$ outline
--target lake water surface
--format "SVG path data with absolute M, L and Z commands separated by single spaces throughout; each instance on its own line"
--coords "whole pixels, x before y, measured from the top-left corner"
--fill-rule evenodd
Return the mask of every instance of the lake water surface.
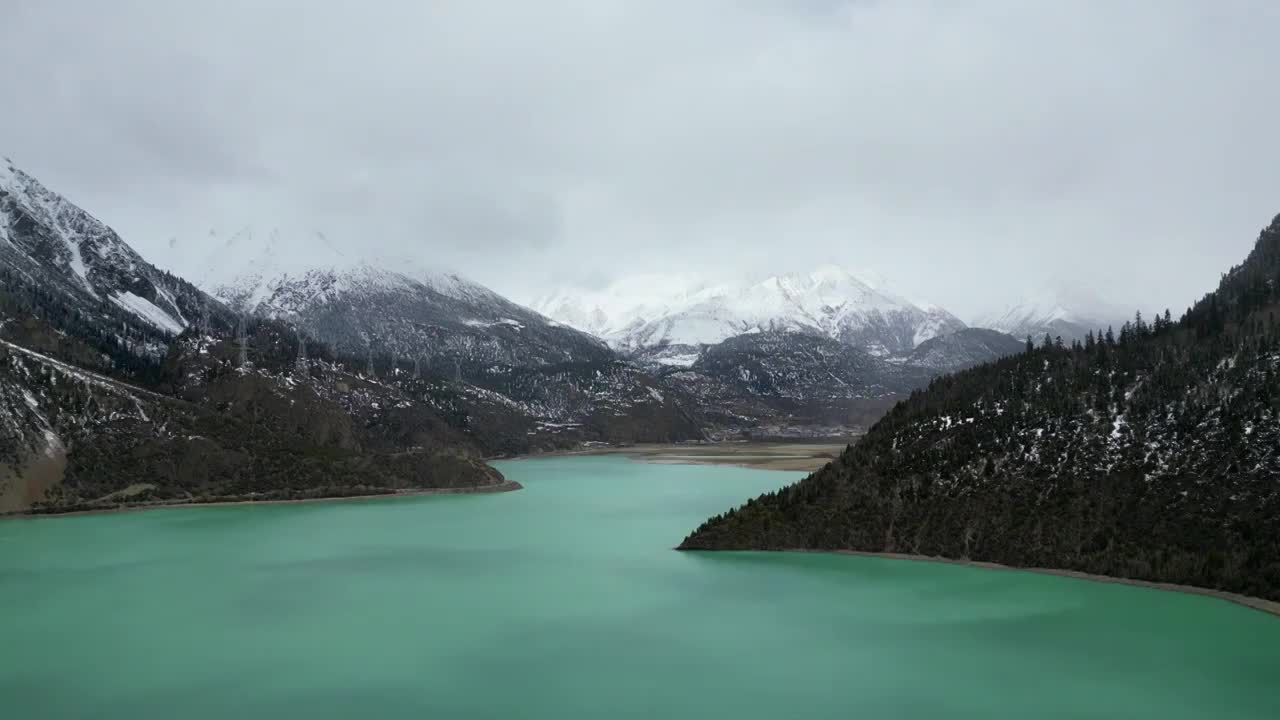
M 639 464 L 619 457 L 577 457 L 499 462 L 500 470 L 527 488 L 517 493 L 389 499 L 337 503 L 194 508 L 0 523 L 0 717 L 26 718 L 763 718 L 922 719 L 967 718 L 1280 719 L 1280 618 L 1208 598 L 1031 574 L 878 559 L 794 554 L 685 554 L 669 550 L 701 520 L 800 475 L 722 467 Z

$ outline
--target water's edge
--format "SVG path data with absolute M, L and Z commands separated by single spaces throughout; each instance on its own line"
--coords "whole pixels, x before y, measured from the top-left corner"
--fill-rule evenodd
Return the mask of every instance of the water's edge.
M 776 550 L 719 550 L 674 548 L 680 552 L 703 553 L 730 552 L 763 552 L 838 555 L 964 566 L 992 570 L 1036 573 L 1102 583 L 1125 585 L 1170 592 L 1203 596 L 1226 601 L 1268 614 L 1280 617 L 1280 602 L 1208 588 L 1095 574 L 1063 569 L 1012 566 L 990 562 L 898 553 L 871 552 L 847 550 L 820 550 L 799 548 Z
M 527 460 L 566 457 L 613 456 L 621 455 L 633 461 L 660 464 L 728 466 L 751 469 L 813 473 L 832 462 L 854 438 L 842 437 L 768 441 L 763 440 L 743 441 L 673 443 L 635 443 L 622 445 L 586 446 L 533 452 L 519 455 L 485 457 L 486 462 Z
M 368 501 L 380 499 L 437 495 L 498 493 L 522 490 L 523 486 L 516 481 L 506 479 L 501 483 L 488 485 L 451 488 L 427 488 L 375 493 L 295 499 L 279 499 L 259 500 L 249 499 L 157 501 L 97 509 L 36 512 L 0 513 L 0 521 L 64 517 L 86 515 L 96 515 L 182 508 L 197 508 L 231 506 L 298 504 Z

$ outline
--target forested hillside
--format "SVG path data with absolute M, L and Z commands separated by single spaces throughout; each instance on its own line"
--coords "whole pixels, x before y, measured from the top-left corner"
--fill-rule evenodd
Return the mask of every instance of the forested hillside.
M 0 512 L 60 512 L 154 503 L 287 499 L 383 494 L 414 490 L 505 487 L 501 475 L 485 464 L 445 383 L 432 377 L 389 382 L 366 376 L 315 343 L 299 358 L 299 336 L 280 323 L 251 323 L 242 342 L 188 333 L 175 340 L 154 384 L 142 388 L 0 339 Z M 40 333 L 61 338 L 68 355 L 89 352 L 74 339 L 46 328 Z
M 938 380 L 899 404 L 866 435 L 830 465 L 801 482 L 708 521 L 683 542 L 683 549 L 840 549 L 893 552 L 1075 570 L 1138 579 L 1186 584 L 1280 600 L 1280 279 L 1280 216 L 1263 231 L 1247 260 L 1224 276 L 1220 286 L 1175 322 L 1167 312 L 1066 345 L 1048 337 L 1019 355 Z

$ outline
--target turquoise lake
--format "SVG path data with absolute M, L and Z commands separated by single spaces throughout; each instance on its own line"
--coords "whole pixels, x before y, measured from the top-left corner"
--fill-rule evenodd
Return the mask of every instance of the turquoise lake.
M 504 461 L 497 466 L 526 490 L 494 495 L 440 496 L 310 504 L 194 508 L 0 522 L 0 713 L 6 718 L 757 718 L 926 719 L 957 718 L 1280 719 L 1280 618 L 1208 598 L 1025 573 L 866 558 L 794 554 L 687 554 L 670 550 L 705 517 L 799 478 L 799 474 L 716 467 L 642 464 L 613 456 Z

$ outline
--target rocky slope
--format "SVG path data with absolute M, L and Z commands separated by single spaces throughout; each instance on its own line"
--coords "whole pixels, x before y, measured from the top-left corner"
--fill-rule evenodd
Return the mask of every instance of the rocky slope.
M 939 375 L 985 363 L 1024 350 L 1024 342 L 991 330 L 967 329 L 925 341 L 906 357 L 885 360 L 825 336 L 803 332 L 774 331 L 741 335 L 701 349 L 689 367 L 652 365 L 666 381 L 696 399 L 710 436 L 718 438 L 847 437 L 861 434 L 899 400 Z
M 11 449 L 0 457 L 0 512 L 58 512 L 160 502 L 289 499 L 389 493 L 417 489 L 500 486 L 503 478 L 481 461 L 470 440 L 418 397 L 345 371 L 340 365 L 320 359 L 286 368 L 259 363 L 238 367 L 239 347 L 232 341 L 189 335 L 177 342 L 165 365 L 166 384 L 151 390 L 98 374 L 8 342 L 0 342 L 0 446 Z M 271 332 L 255 333 L 254 356 L 260 356 Z M 276 328 L 276 339 L 291 337 L 286 328 Z
M 663 377 L 693 397 L 705 415 L 711 435 L 718 438 L 746 437 L 759 438 L 828 436 L 847 436 L 861 433 L 901 397 L 928 382 L 931 373 L 911 367 L 893 364 L 824 336 L 806 333 L 774 331 L 741 335 L 707 348 L 689 368 L 670 368 Z
M 231 313 L 189 283 L 154 267 L 129 247 L 114 231 L 6 160 L 0 157 L 0 282 L 9 294 L 9 306 L 26 310 L 14 316 L 56 314 L 53 325 L 74 330 L 105 355 L 101 368 L 135 372 L 148 363 L 154 365 L 165 355 L 168 340 L 192 325 L 225 330 L 233 321 Z
M 370 352 L 458 372 L 469 379 L 498 367 L 551 365 L 556 363 L 607 361 L 616 357 L 602 342 L 583 333 L 553 322 L 479 285 L 453 275 L 432 276 L 406 273 L 360 259 L 348 266 L 315 267 L 304 272 L 263 278 L 255 288 L 254 278 L 212 288 L 216 295 L 238 310 L 291 323 L 347 354 L 360 356 Z
M 1073 347 L 1045 347 L 939 380 L 900 404 L 833 463 L 800 483 L 708 521 L 683 542 L 683 549 L 807 548 L 897 552 L 1073 570 L 1152 581 L 1172 582 L 1280 600 L 1280 341 L 1280 216 L 1262 234 L 1247 261 L 1224 277 L 1223 283 L 1177 323 L 1163 315 L 1153 323 L 1138 320 L 1123 327 L 1116 337 L 1091 338 Z
M 902 360 L 902 365 L 944 374 L 970 368 L 1023 351 L 1025 341 L 998 331 L 979 328 L 967 328 L 951 334 L 935 337 L 920 344 Z

